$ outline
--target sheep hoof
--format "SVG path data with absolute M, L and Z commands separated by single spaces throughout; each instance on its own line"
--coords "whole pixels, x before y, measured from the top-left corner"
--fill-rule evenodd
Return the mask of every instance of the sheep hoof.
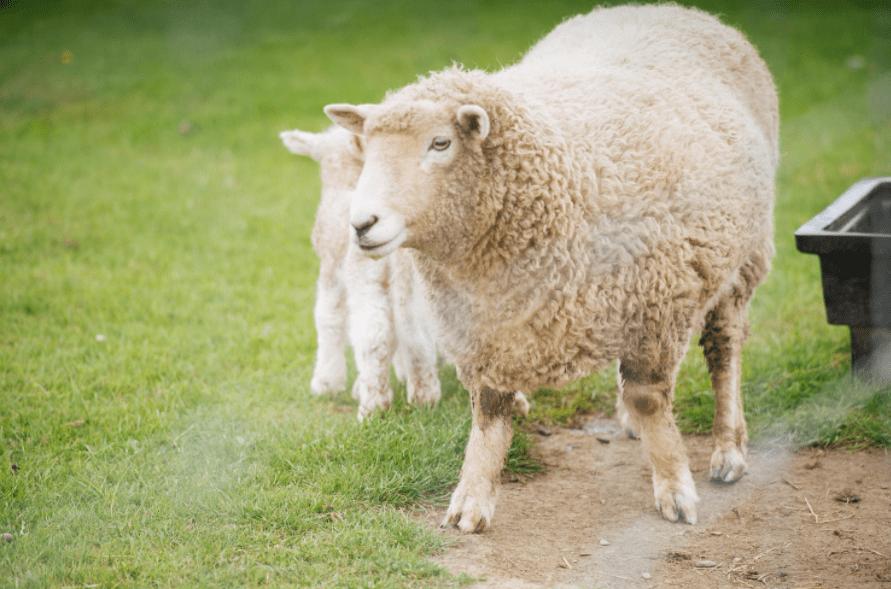
M 459 497 L 456 493 L 453 497 L 448 511 L 440 527 L 445 528 L 456 526 L 462 533 L 480 533 L 489 526 L 494 514 L 494 499 L 479 500 L 470 496 Z
M 639 435 L 634 430 L 631 415 L 625 407 L 621 400 L 616 403 L 616 416 L 623 431 L 625 431 L 630 439 L 636 440 L 639 439 Z
M 451 515 L 448 514 L 440 525 L 441 528 L 457 527 L 462 533 L 478 533 L 483 531 L 488 525 L 488 521 L 482 517 L 471 517 L 461 513 Z
M 654 476 L 656 507 L 665 519 L 672 522 L 685 522 L 691 525 L 697 523 L 697 515 L 696 504 L 699 499 L 690 473 L 688 469 L 676 480 L 663 479 L 656 481 Z
M 530 404 L 528 400 L 525 395 L 521 391 L 516 391 L 513 406 L 513 412 L 521 416 L 525 419 L 528 418 L 528 414 L 530 409 Z
M 358 398 L 359 402 L 358 417 L 360 422 L 379 411 L 386 411 L 392 404 L 392 390 L 378 391 L 372 391 L 368 388 L 363 386 L 359 387 L 354 387 L 353 392 L 355 398 L 358 391 L 359 395 Z
M 329 393 L 334 393 L 342 391 L 346 388 L 346 375 L 336 374 L 314 374 L 310 383 L 310 388 L 311 392 L 317 395 L 321 395 Z
M 426 395 L 418 395 L 411 399 L 410 403 L 416 406 L 434 406 L 439 401 L 439 397 L 432 394 Z
M 390 407 L 389 403 L 385 404 L 360 405 L 358 412 L 358 421 L 363 422 L 367 419 L 384 412 Z
M 407 398 L 410 403 L 417 406 L 433 406 L 441 399 L 441 391 L 438 379 L 435 383 L 427 386 L 422 386 L 414 387 L 409 384 Z
M 747 467 L 744 455 L 736 446 L 726 449 L 717 448 L 712 454 L 710 466 L 710 477 L 713 482 L 721 484 L 732 484 L 736 482 L 746 473 Z
M 685 522 L 691 525 L 697 523 L 696 501 L 681 493 L 676 493 L 656 501 L 657 508 L 665 519 L 672 522 Z

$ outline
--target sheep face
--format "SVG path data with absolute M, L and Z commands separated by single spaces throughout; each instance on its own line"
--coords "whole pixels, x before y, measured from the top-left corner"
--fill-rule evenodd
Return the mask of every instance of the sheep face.
M 365 254 L 375 258 L 387 255 L 402 246 L 416 248 L 436 259 L 458 258 L 472 243 L 474 230 L 480 226 L 474 200 L 484 167 L 481 145 L 488 134 L 489 120 L 486 111 L 478 105 L 456 105 L 447 107 L 426 100 L 392 105 L 330 105 L 324 110 L 334 122 L 365 138 L 365 164 L 351 201 L 350 218 L 355 242 Z

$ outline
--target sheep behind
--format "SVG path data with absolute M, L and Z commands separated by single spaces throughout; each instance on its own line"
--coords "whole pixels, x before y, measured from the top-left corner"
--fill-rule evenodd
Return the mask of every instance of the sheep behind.
M 320 261 L 314 316 L 318 340 L 317 358 L 310 388 L 316 395 L 345 389 L 347 379 L 344 346 L 348 338 L 353 350 L 358 371 L 352 394 L 359 403 L 359 418 L 362 419 L 377 409 L 386 409 L 391 405 L 390 366 L 392 361 L 398 378 L 405 380 L 408 400 L 413 403 L 435 404 L 441 396 L 437 367 L 437 353 L 422 283 L 415 274 L 414 267 L 404 254 L 376 261 L 363 255 L 350 240 L 349 215 L 349 198 L 361 172 L 363 161 L 363 146 L 361 138 L 334 125 L 326 131 L 317 134 L 296 130 L 280 133 L 283 143 L 293 153 L 309 156 L 320 163 L 322 193 L 312 233 L 312 243 Z

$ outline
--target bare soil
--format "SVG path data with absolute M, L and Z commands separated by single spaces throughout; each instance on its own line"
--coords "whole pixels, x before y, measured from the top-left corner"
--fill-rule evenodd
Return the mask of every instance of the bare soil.
M 549 470 L 533 477 L 502 481 L 494 527 L 480 534 L 463 536 L 455 530 L 441 531 L 456 542 L 434 560 L 454 574 L 465 573 L 480 580 L 472 586 L 478 589 L 510 588 L 525 589 L 582 587 L 587 589 L 761 587 L 784 588 L 891 588 L 891 454 L 877 449 L 853 453 L 837 449 L 810 449 L 795 453 L 774 442 L 750 448 L 748 474 L 733 486 L 714 485 L 707 479 L 712 440 L 706 436 L 684 437 L 700 499 L 698 524 L 672 524 L 659 517 L 654 506 L 650 467 L 641 443 L 622 434 L 614 422 L 599 419 L 578 430 L 550 428 L 550 435 L 537 435 L 537 448 Z M 445 507 L 433 508 L 419 514 L 430 526 L 437 526 L 444 516 Z

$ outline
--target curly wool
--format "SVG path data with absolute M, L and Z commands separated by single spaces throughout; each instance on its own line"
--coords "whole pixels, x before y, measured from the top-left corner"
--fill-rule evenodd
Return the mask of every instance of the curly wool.
M 494 74 L 451 68 L 389 95 L 381 105 L 329 105 L 325 110 L 334 121 L 367 138 L 367 158 L 349 209 L 356 244 L 371 256 L 384 256 L 406 247 L 428 286 L 441 350 L 458 366 L 458 376 L 471 393 L 473 420 L 462 473 L 443 522 L 469 532 L 482 530 L 492 522 L 498 476 L 512 436 L 505 391 L 561 385 L 618 359 L 617 412 L 623 425 L 639 432 L 652 461 L 655 505 L 667 520 L 695 523 L 698 496 L 671 406 L 677 372 L 694 332 L 699 329 L 715 396 L 714 450 L 709 469 L 711 479 L 730 484 L 745 474 L 747 434 L 740 393 L 741 353 L 747 330 L 747 305 L 754 289 L 767 275 L 772 254 L 773 181 L 778 159 L 777 97 L 768 69 L 741 34 L 703 13 L 670 5 L 606 8 L 566 21 L 536 45 L 520 63 Z
M 428 281 L 440 330 L 439 344 L 462 369 L 462 377 L 497 390 L 559 387 L 616 359 L 655 371 L 653 378 L 668 378 L 694 331 L 701 328 L 712 302 L 743 283 L 749 292 L 765 278 L 772 253 L 773 180 L 778 159 L 777 104 L 769 71 L 743 36 L 705 14 L 677 7 L 652 12 L 626 6 L 568 20 L 533 48 L 520 63 L 495 74 L 451 68 L 387 96 L 383 115 L 368 123 L 382 127 L 410 125 L 412 102 L 429 101 L 448 111 L 468 103 L 481 105 L 491 117 L 491 131 L 467 169 L 482 176 L 475 194 L 449 193 L 442 200 L 474 199 L 475 214 L 464 243 L 442 246 L 460 253 L 444 261 L 440 256 L 416 255 L 414 260 Z M 673 9 L 692 16 L 693 21 L 673 18 Z M 435 235 L 437 225 L 424 228 Z

